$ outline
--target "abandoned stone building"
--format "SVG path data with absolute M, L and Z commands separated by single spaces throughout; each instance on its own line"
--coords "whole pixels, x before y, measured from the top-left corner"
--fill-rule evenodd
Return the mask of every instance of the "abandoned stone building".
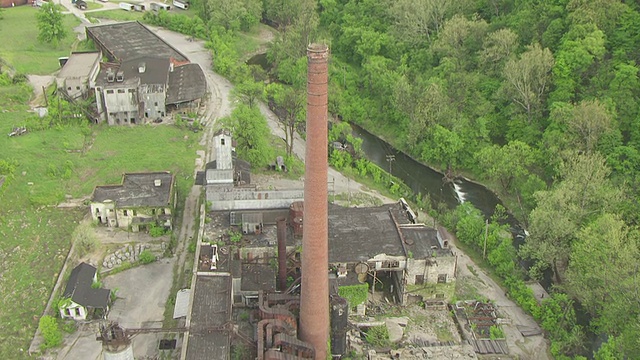
M 143 25 L 136 21 L 130 22 L 91 26 L 86 28 L 87 37 L 93 41 L 101 53 L 108 60 L 101 63 L 90 83 L 95 84 L 96 105 L 100 122 L 106 121 L 110 125 L 147 123 L 163 117 L 172 111 L 197 109 L 206 91 L 206 82 L 204 74 L 199 65 L 191 63 L 186 56 L 165 42 L 153 32 Z
M 93 220 L 100 224 L 104 224 L 110 227 L 118 227 L 136 232 L 149 230 L 152 225 L 161 226 L 168 229 L 172 228 L 172 215 L 176 200 L 177 194 L 175 190 L 175 177 L 169 172 L 151 172 L 149 173 L 124 173 L 121 185 L 95 186 L 91 200 L 90 209 Z

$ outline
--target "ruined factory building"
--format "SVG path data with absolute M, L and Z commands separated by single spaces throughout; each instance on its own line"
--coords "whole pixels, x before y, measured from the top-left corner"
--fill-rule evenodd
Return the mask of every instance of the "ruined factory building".
M 353 274 L 367 274 L 371 276 L 388 275 L 391 279 L 397 300 L 404 304 L 409 298 L 408 288 L 431 283 L 447 283 L 453 281 L 455 277 L 456 258 L 448 247 L 448 242 L 444 240 L 436 229 L 415 222 L 415 215 L 402 199 L 398 203 L 369 208 L 347 208 L 335 205 L 329 205 L 329 262 L 333 268 L 339 269 L 336 274 L 339 285 L 349 285 L 348 279 L 354 279 Z
M 82 262 L 72 270 L 60 303 L 59 311 L 62 318 L 70 318 L 76 320 L 86 320 L 89 315 L 98 315 L 101 317 L 105 317 L 109 307 L 110 290 L 106 289 L 93 288 L 93 284 L 97 282 L 97 269 L 89 264 Z
M 99 69 L 89 83 L 94 85 L 98 115 L 97 122 L 106 121 L 109 125 L 136 124 L 151 122 L 163 118 L 173 111 L 184 112 L 197 108 L 206 91 L 206 81 L 202 70 L 199 65 L 190 63 L 188 58 L 139 22 L 119 23 L 86 27 L 87 37 L 93 41 L 102 54 L 109 60 L 100 64 Z
M 93 220 L 111 227 L 116 227 L 128 229 L 134 232 L 149 230 L 151 224 L 171 229 L 172 225 L 172 213 L 176 202 L 175 181 L 174 176 L 169 172 L 151 172 L 149 173 L 124 173 L 121 185 L 95 186 L 91 200 L 90 209 Z
M 182 352 L 181 359 L 191 360 L 210 359 L 218 359 L 222 360 L 229 359 L 230 353 L 230 330 L 226 325 L 230 324 L 232 311 L 231 291 L 231 277 L 227 275 L 214 273 L 204 274 L 199 273 L 195 282 L 191 311 L 188 320 L 189 330 L 186 334 Z

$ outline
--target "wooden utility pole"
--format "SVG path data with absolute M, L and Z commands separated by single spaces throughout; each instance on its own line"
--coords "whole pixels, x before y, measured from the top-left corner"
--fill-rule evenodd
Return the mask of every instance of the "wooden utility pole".
M 489 219 L 485 220 L 486 224 L 485 229 L 484 246 L 483 253 L 483 259 L 486 259 L 486 249 L 488 233 L 488 228 L 489 224 L 488 220 Z
M 391 182 L 392 162 L 395 161 L 395 155 L 391 154 L 387 155 L 386 154 L 386 159 L 389 163 L 389 182 Z

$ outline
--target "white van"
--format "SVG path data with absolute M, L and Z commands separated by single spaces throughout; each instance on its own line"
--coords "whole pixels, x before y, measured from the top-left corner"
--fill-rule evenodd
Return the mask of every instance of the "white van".
M 185 2 L 178 0 L 173 0 L 173 3 L 174 7 L 179 8 L 185 10 L 186 10 L 189 8 L 189 4 Z
M 127 11 L 134 11 L 134 5 L 128 3 L 122 2 L 120 4 L 119 2 L 119 7 Z

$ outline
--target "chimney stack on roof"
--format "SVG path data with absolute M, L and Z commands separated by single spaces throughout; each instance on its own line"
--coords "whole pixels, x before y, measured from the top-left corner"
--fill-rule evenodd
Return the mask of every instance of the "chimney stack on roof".
M 328 268 L 328 163 L 327 155 L 328 147 L 328 68 L 329 49 L 326 44 L 310 44 L 307 50 L 308 59 L 306 145 L 304 194 L 304 210 L 305 208 L 303 235 L 302 270 L 300 316 L 300 339 L 313 345 L 315 349 L 315 359 L 326 359 L 329 334 L 329 301 Z
M 162 180 L 160 179 L 155 179 L 154 182 L 154 186 L 156 187 L 160 187 L 162 184 Z

